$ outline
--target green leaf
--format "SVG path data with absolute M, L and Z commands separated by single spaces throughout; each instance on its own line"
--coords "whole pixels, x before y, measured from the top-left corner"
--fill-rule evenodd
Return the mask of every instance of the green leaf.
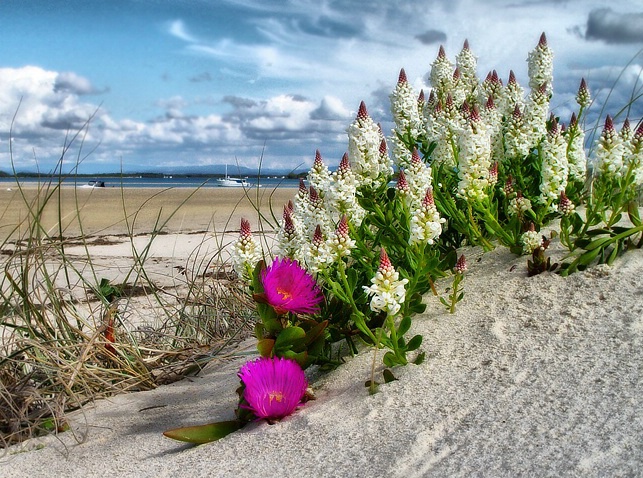
M 586 246 L 583 248 L 588 251 L 593 251 L 593 250 L 602 248 L 609 244 L 609 242 L 613 240 L 612 239 L 611 237 L 605 237 L 607 238 L 603 238 L 597 239 L 591 242 Z
M 288 350 L 280 354 L 281 357 L 294 360 L 304 369 L 308 366 L 308 352 L 306 351 L 301 352 L 297 353 L 291 350 Z
M 419 365 L 423 363 L 424 362 L 426 357 L 426 353 L 424 352 L 420 352 L 422 353 L 419 353 L 413 362 L 415 365 Z
M 257 344 L 257 348 L 261 356 L 266 357 L 270 357 L 273 351 L 275 343 L 274 339 L 265 338 L 258 341 Z
M 383 376 L 384 380 L 385 383 L 389 383 L 393 381 L 396 381 L 397 379 L 389 369 L 385 369 L 383 372 Z
M 180 441 L 198 444 L 202 444 L 212 442 L 224 437 L 233 432 L 242 428 L 243 423 L 236 420 L 219 422 L 202 425 L 178 428 L 166 431 L 162 434 L 169 438 Z
M 410 328 L 412 323 L 411 318 L 410 316 L 405 316 L 401 321 L 398 328 L 397 332 L 399 336 L 401 336 L 405 334 Z
M 581 265 L 586 266 L 587 266 L 596 259 L 601 251 L 601 249 L 600 248 L 596 248 L 585 253 L 580 256 L 579 257 L 575 262 L 577 262 L 579 266 L 579 270 Z
M 265 264 L 264 260 L 260 260 L 255 267 L 253 274 L 251 283 L 254 293 L 259 294 L 264 292 L 263 286 L 261 280 L 261 271 L 265 268 Z
M 329 321 L 325 320 L 315 324 L 311 329 L 306 332 L 306 346 L 314 342 L 321 336 L 323 336 L 325 330 L 328 325 Z
M 291 327 L 288 327 L 282 330 L 277 337 L 275 344 L 275 348 L 279 350 L 291 348 L 296 342 L 301 341 L 306 338 L 306 333 L 302 328 L 295 326 Z
M 394 353 L 390 352 L 388 352 L 384 355 L 383 359 L 383 363 L 388 367 L 392 367 L 396 365 L 397 365 L 397 360 Z
M 639 226 L 642 224 L 638 208 L 638 204 L 634 201 L 633 201 L 628 204 L 628 213 L 630 220 L 634 226 Z
M 415 350 L 419 348 L 422 342 L 423 338 L 421 335 L 415 335 L 409 342 L 406 348 L 407 351 L 411 351 Z
M 605 262 L 609 265 L 612 265 L 619 253 L 621 248 L 621 243 L 617 242 L 616 246 L 613 249 L 608 257 L 607 261 Z

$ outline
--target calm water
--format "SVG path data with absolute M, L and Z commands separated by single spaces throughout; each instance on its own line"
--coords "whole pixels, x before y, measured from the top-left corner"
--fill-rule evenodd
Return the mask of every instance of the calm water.
M 141 178 L 101 177 L 96 179 L 105 183 L 105 187 L 142 188 L 185 188 L 208 187 L 220 187 L 217 183 L 216 178 L 186 178 L 182 177 L 178 178 L 169 177 L 163 178 Z M 254 187 L 258 184 L 263 188 L 267 188 L 271 189 L 276 187 L 297 188 L 300 182 L 296 179 L 268 178 L 252 178 L 250 177 L 246 179 L 250 188 Z M 67 186 L 88 187 L 91 178 L 64 178 L 62 184 Z M 19 182 L 26 186 L 49 182 L 49 178 L 19 178 Z M 16 183 L 16 178 L 0 178 L 0 188 L 6 188 L 15 187 Z M 57 183 L 59 178 L 54 178 L 52 182 Z

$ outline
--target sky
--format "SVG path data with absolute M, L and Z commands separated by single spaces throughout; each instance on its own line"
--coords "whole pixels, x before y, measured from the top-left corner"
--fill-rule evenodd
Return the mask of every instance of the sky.
M 391 123 L 389 98 L 402 67 L 416 90 L 428 89 L 428 74 L 441 44 L 452 62 L 467 38 L 478 61 L 478 76 L 482 79 L 495 68 L 505 83 L 511 68 L 522 85 L 528 85 L 526 58 L 544 31 L 555 56 L 553 111 L 565 121 L 575 106 L 574 97 L 583 76 L 596 100 L 587 125 L 608 113 L 625 119 L 619 109 L 643 88 L 643 0 L 604 1 L 576 0 L 123 0 L 0 0 L 0 171 L 51 171 L 62 156 L 65 171 L 75 167 L 82 173 L 115 172 L 220 172 L 225 164 L 284 171 L 309 169 L 318 148 L 330 168 L 337 165 L 347 147 L 346 128 L 355 117 L 360 101 L 364 101 L 372 118 L 390 135 Z M 643 117 L 643 98 L 627 112 L 634 123 Z

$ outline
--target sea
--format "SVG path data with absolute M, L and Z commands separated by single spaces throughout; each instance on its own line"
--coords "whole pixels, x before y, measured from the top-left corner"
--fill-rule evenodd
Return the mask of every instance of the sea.
M 17 182 L 25 186 L 52 184 L 56 184 L 60 181 L 63 186 L 79 187 L 86 188 L 104 184 L 104 187 L 125 188 L 199 188 L 222 187 L 218 183 L 217 178 L 197 177 L 175 177 L 171 176 L 161 177 L 110 177 L 102 176 L 94 178 L 88 177 L 63 177 L 41 177 L 4 177 L 0 178 L 0 189 L 16 188 Z M 252 188 L 260 187 L 269 189 L 280 188 L 297 188 L 300 180 L 281 177 L 254 177 L 246 177 L 247 187 Z

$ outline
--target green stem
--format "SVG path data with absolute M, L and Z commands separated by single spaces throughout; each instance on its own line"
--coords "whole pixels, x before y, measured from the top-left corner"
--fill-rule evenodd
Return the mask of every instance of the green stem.
M 502 242 L 505 246 L 511 246 L 515 245 L 515 241 L 513 237 L 508 233 L 504 229 L 498 222 L 494 215 L 490 213 L 489 207 L 483 206 L 485 224 L 489 226 L 494 232 Z
M 359 309 L 353 298 L 353 290 L 348 282 L 345 270 L 345 263 L 340 260 L 338 269 L 341 282 L 353 313 L 355 324 L 359 330 L 370 338 L 373 343 L 377 343 L 377 339 L 365 322 L 363 313 Z
M 460 283 L 463 277 L 463 275 L 459 273 L 456 273 L 454 279 L 452 288 L 452 292 L 450 296 L 450 307 L 449 311 L 452 315 L 455 311 L 457 302 L 458 302 L 458 296 L 460 292 Z
M 394 316 L 388 314 L 386 319 L 390 332 L 391 336 L 390 337 L 392 344 L 393 351 L 399 362 L 403 365 L 407 364 L 406 358 L 403 353 L 400 353 L 396 326 L 395 328 L 395 323 Z
M 473 214 L 471 205 L 467 203 L 467 208 L 469 220 L 469 228 L 472 232 L 477 241 L 479 241 L 486 252 L 493 250 L 494 248 L 493 244 L 485 238 L 479 228 L 476 220 Z

